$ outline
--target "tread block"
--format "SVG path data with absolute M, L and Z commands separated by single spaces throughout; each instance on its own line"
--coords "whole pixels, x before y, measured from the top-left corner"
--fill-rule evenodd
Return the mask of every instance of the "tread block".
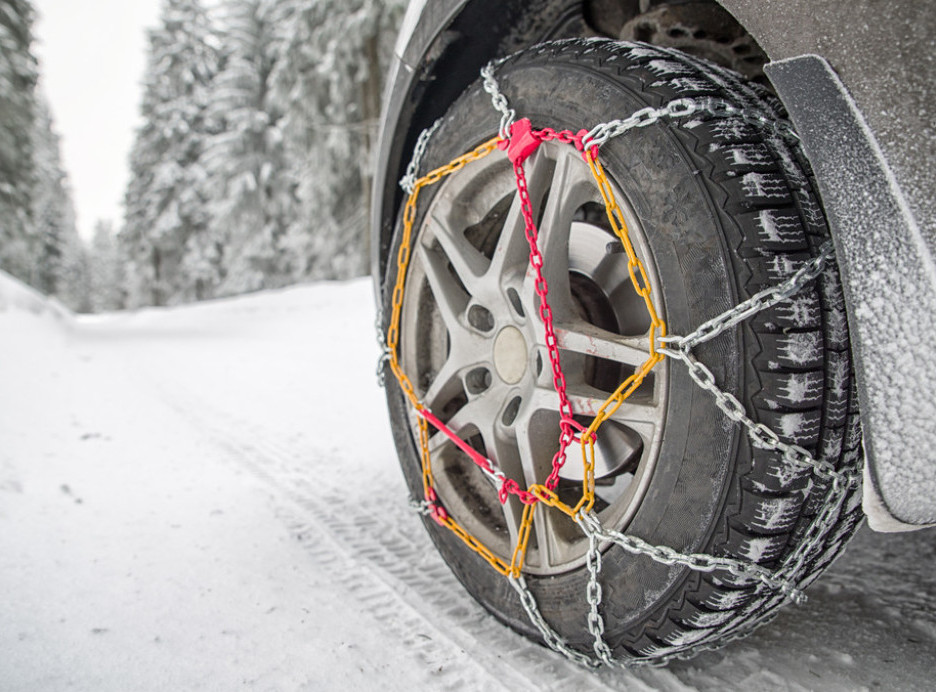
M 792 330 L 808 330 L 821 328 L 823 323 L 823 314 L 818 296 L 813 292 L 806 291 L 793 296 L 786 300 L 753 316 L 751 322 L 755 330 L 759 332 L 780 332 Z
M 734 117 L 717 117 L 713 116 L 705 117 L 700 116 L 685 123 L 683 127 L 692 133 L 702 144 L 709 145 L 713 144 L 724 145 L 747 143 L 757 143 L 763 140 L 759 131 L 745 120 Z
M 808 479 L 813 472 L 808 468 L 787 463 L 778 451 L 753 448 L 753 465 L 752 472 L 747 475 L 744 480 L 745 486 L 757 492 L 786 493 L 805 490 L 808 485 Z
M 729 206 L 730 210 L 736 213 L 759 209 L 785 206 L 791 203 L 792 199 L 790 189 L 784 177 L 778 173 L 751 171 L 735 178 L 731 178 L 722 183 L 729 192 L 730 197 Z
M 765 408 L 773 410 L 788 410 L 799 411 L 821 407 L 825 392 L 825 377 L 822 371 L 813 370 L 796 372 L 770 372 L 761 374 L 760 378 L 763 389 L 755 396 L 755 404 L 760 408 Z
M 732 526 L 729 530 L 729 543 L 732 547 L 732 554 L 743 560 L 757 564 L 766 564 L 772 562 L 781 556 L 789 541 L 789 534 L 785 533 L 773 535 L 750 535 L 749 533 Z
M 758 419 L 778 434 L 783 441 L 810 449 L 814 449 L 818 443 L 821 429 L 821 410 L 812 410 L 787 412 L 758 409 Z
M 777 168 L 774 156 L 768 147 L 761 142 L 754 143 L 739 143 L 719 145 L 714 143 L 709 145 L 710 158 L 720 167 L 729 172 L 729 175 L 740 175 L 750 172 L 772 172 Z M 801 227 L 797 224 L 798 231 L 802 234 Z
M 853 378 L 850 358 L 848 352 L 827 351 L 825 368 L 824 393 L 826 404 L 824 427 L 840 430 L 845 423 L 849 415 L 850 399 L 851 390 L 850 385 Z
M 731 611 L 739 609 L 748 603 L 754 595 L 754 590 L 749 588 L 734 589 L 726 588 L 722 585 L 715 585 L 705 578 L 701 587 L 689 600 L 702 608 L 712 611 Z
M 802 224 L 797 214 L 791 210 L 771 208 L 739 215 L 738 220 L 745 229 L 753 229 L 757 247 L 763 250 L 786 253 L 806 251 L 809 247 L 803 231 Z
M 743 493 L 741 509 L 737 519 L 752 531 L 773 534 L 788 532 L 798 521 L 803 503 L 803 494 L 793 494 L 774 496 L 766 496 L 749 493 Z M 769 545 L 759 546 L 768 549 Z
M 755 360 L 755 364 L 768 371 L 803 370 L 821 370 L 824 363 L 823 336 L 821 331 L 814 330 L 780 333 L 767 333 L 758 335 L 762 350 Z

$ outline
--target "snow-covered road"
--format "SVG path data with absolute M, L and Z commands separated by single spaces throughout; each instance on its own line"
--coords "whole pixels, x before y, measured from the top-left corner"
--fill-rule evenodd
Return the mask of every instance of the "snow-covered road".
M 313 285 L 197 306 L 72 320 L 57 317 L 36 299 L 10 297 L 18 290 L 5 279 L 0 284 L 0 660 L 0 690 L 493 690 L 932 690 L 936 667 L 936 550 L 931 532 L 886 537 L 863 530 L 846 555 L 810 591 L 806 606 L 787 608 L 773 624 L 729 648 L 663 669 L 588 673 L 500 626 L 466 595 L 436 554 L 416 517 L 409 511 L 374 370 L 375 354 L 370 287 L 366 281 Z

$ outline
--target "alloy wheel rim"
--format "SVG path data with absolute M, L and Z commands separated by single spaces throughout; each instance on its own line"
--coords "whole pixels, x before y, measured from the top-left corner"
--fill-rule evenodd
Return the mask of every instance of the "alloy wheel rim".
M 472 446 L 523 487 L 546 480 L 558 445 L 559 402 L 548 357 L 512 166 L 503 156 L 488 156 L 444 180 L 429 205 L 416 234 L 403 305 L 400 348 L 401 362 L 423 403 Z M 539 243 L 570 404 L 579 422 L 587 425 L 616 386 L 648 358 L 649 315 L 630 282 L 626 254 L 609 227 L 600 194 L 587 165 L 571 146 L 545 142 L 524 165 L 538 230 Z M 596 448 L 596 510 L 604 524 L 623 530 L 639 508 L 659 455 L 666 412 L 667 362 L 663 362 L 599 430 Z M 509 562 L 524 507 L 514 495 L 502 506 L 491 480 L 443 434 L 436 432 L 429 440 L 436 490 L 448 513 L 503 560 Z M 543 575 L 560 574 L 584 564 L 588 541 L 566 515 L 540 504 L 535 509 L 534 527 L 523 571 Z M 646 268 L 652 292 L 660 297 L 659 281 L 639 222 L 620 191 L 615 188 L 634 246 Z M 570 446 L 560 477 L 559 496 L 573 505 L 581 494 L 582 463 L 579 445 Z

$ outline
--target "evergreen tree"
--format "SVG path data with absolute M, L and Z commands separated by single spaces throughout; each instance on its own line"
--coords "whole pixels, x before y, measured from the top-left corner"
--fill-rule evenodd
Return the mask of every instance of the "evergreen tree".
M 90 303 L 92 311 L 97 312 L 117 310 L 124 307 L 123 287 L 125 278 L 114 230 L 111 221 L 100 221 L 96 222 L 89 260 Z
M 0 5 L 0 268 L 28 283 L 35 282 L 35 244 L 31 236 L 32 195 L 36 179 L 32 148 L 35 111 L 35 89 L 38 73 L 37 62 L 31 51 L 34 10 L 29 0 L 1 0 Z
M 281 0 L 287 10 L 275 79 L 274 101 L 284 112 L 283 125 L 291 167 L 298 184 L 299 211 L 284 241 L 293 259 L 291 267 L 293 278 L 342 278 L 364 274 L 368 271 L 369 222 L 368 209 L 384 75 L 389 67 L 393 45 L 406 3 L 402 0 L 353 0 L 308 2 L 299 0 Z
M 186 271 L 186 252 L 197 246 L 192 240 L 205 232 L 209 221 L 206 203 L 205 173 L 202 167 L 202 154 L 212 126 L 208 119 L 208 88 L 218 68 L 219 57 L 208 16 L 200 0 L 163 0 L 159 27 L 149 32 L 149 50 L 141 112 L 145 123 L 137 133 L 131 156 L 131 177 L 125 198 L 126 216 L 120 242 L 131 266 L 128 276 L 128 301 L 131 305 L 176 303 L 208 297 L 220 278 L 220 266 L 191 277 Z
M 213 253 L 208 262 L 219 256 L 226 273 L 217 292 L 222 296 L 289 284 L 288 262 L 281 241 L 292 222 L 296 210 L 295 182 L 288 166 L 282 130 L 282 109 L 271 98 L 271 79 L 279 54 L 277 33 L 288 12 L 284 3 L 273 0 L 229 0 L 223 7 L 221 41 L 225 47 L 224 66 L 216 78 L 212 92 L 212 111 L 223 125 L 221 132 L 213 137 L 206 152 L 205 165 L 212 184 L 211 222 L 208 237 L 198 241 L 202 249 Z
M 55 296 L 64 304 L 75 312 L 88 313 L 94 311 L 91 293 L 90 260 L 88 249 L 83 241 L 77 233 L 67 235 L 63 238 L 60 270 L 58 281 L 58 288 Z
M 61 161 L 59 136 L 54 132 L 51 114 L 47 101 L 40 94 L 37 100 L 37 109 L 32 136 L 34 161 L 36 176 L 32 199 L 31 230 L 30 234 L 31 256 L 34 266 L 32 274 L 32 285 L 45 294 L 61 296 L 64 286 L 62 281 L 64 254 L 77 235 L 73 205 L 68 180 Z
M 276 287 L 307 278 L 339 278 L 367 273 L 368 202 L 382 82 L 405 1 L 395 0 L 222 0 L 215 40 L 221 51 L 213 51 L 210 28 L 196 0 L 165 0 L 162 27 L 151 34 L 151 51 L 142 111 L 144 119 L 132 156 L 132 175 L 126 197 L 126 224 L 119 237 L 119 252 L 128 262 L 128 305 L 165 304 Z

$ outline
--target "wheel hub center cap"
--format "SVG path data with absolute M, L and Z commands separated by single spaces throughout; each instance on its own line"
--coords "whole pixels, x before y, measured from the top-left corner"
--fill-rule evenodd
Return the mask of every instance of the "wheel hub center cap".
M 512 326 L 507 326 L 500 331 L 494 341 L 493 360 L 497 373 L 502 380 L 508 384 L 513 384 L 519 381 L 525 372 L 527 364 L 527 347 L 526 342 L 520 330 Z

